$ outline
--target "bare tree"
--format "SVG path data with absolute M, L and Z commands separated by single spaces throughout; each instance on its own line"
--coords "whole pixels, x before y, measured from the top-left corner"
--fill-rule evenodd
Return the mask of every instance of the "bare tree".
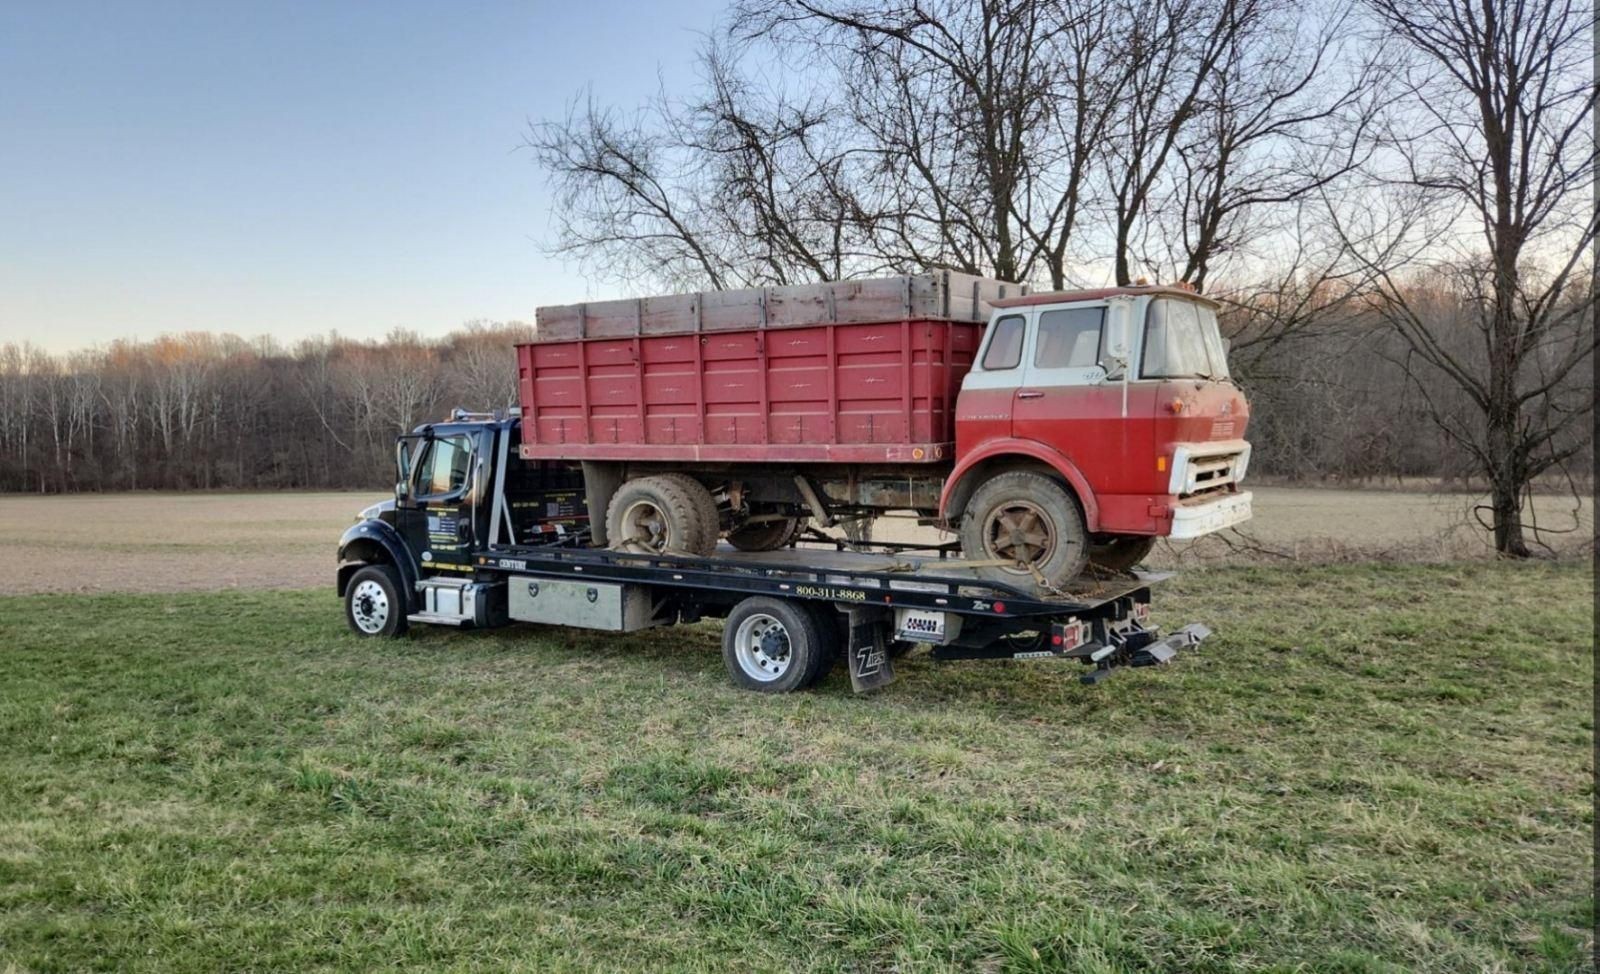
M 533 326 L 518 322 L 503 323 L 476 320 L 468 322 L 447 340 L 444 383 L 459 400 L 455 404 L 477 409 L 495 409 L 514 408 L 518 400 L 516 356 L 511 352 L 514 345 L 533 341 Z
M 1478 4 L 1449 0 L 1367 0 L 1383 30 L 1405 44 L 1410 54 L 1404 131 L 1394 137 L 1400 182 L 1409 192 L 1397 232 L 1343 213 L 1345 236 L 1379 276 L 1378 311 L 1403 337 L 1413 366 L 1446 379 L 1471 402 L 1471 412 L 1456 411 L 1430 399 L 1429 415 L 1450 440 L 1473 457 L 1491 488 L 1490 512 L 1496 550 L 1519 558 L 1531 554 L 1523 521 L 1524 496 L 1534 479 L 1581 452 L 1586 438 L 1580 432 L 1593 414 L 1592 392 L 1576 381 L 1595 351 L 1593 268 L 1584 265 L 1596 236 L 1596 211 L 1590 204 L 1597 150 L 1591 136 L 1597 90 L 1586 70 L 1595 23 L 1593 9 L 1567 0 L 1502 0 Z M 1406 270 L 1419 265 L 1432 268 L 1427 277 Z M 1437 388 L 1421 380 L 1419 391 Z
M 1218 259 L 1260 240 L 1281 248 L 1286 227 L 1300 212 L 1299 204 L 1330 188 L 1365 162 L 1373 148 L 1370 132 L 1382 102 L 1382 82 L 1387 72 L 1381 47 L 1360 53 L 1350 5 L 1342 0 L 1317 6 L 1269 0 L 1237 8 L 1238 22 L 1221 57 L 1204 79 L 1194 118 L 1174 147 L 1172 191 L 1155 222 L 1170 229 L 1163 236 L 1179 251 L 1173 263 L 1177 278 L 1204 289 Z
M 885 5 L 847 0 L 748 0 L 736 7 L 730 33 L 743 40 L 764 39 L 808 63 L 830 64 L 842 90 L 839 109 L 846 113 L 859 143 L 878 163 L 864 175 L 865 196 L 876 201 L 883 217 L 871 236 L 881 257 L 901 266 L 945 266 L 1017 281 L 1033 275 L 1069 208 L 1034 200 L 1041 172 L 1050 164 L 1080 165 L 1079 160 L 1058 150 L 1053 134 L 1063 73 L 1061 50 L 1070 30 L 1084 27 L 1085 13 L 1069 4 L 1035 0 L 929 0 Z M 1091 28 L 1075 32 L 1080 54 L 1103 38 Z M 1095 107 L 1078 120 L 1092 126 Z

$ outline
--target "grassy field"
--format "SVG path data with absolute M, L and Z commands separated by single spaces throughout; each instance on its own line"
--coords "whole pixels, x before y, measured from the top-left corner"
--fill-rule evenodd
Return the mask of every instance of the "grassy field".
M 0 971 L 375 970 L 1047 970 L 1568 971 L 1588 969 L 1592 940 L 1593 591 L 1587 566 L 1444 565 L 1205 569 L 1176 580 L 1156 606 L 1161 622 L 1208 621 L 1220 635 L 1163 671 L 1126 671 L 1096 689 L 1077 686 L 1071 665 L 903 662 L 898 683 L 875 696 L 853 697 L 840 673 L 813 693 L 775 699 L 734 691 L 723 674 L 714 624 L 629 640 L 531 628 L 484 634 L 431 632 L 386 645 L 347 636 L 331 592 L 11 597 L 0 601 Z
M 356 513 L 382 495 L 362 492 L 264 492 L 256 493 L 155 493 L 57 496 L 0 495 L 0 534 L 8 557 L 0 559 L 0 593 L 162 591 L 315 587 L 331 581 L 335 544 Z M 1492 553 L 1484 532 L 1473 524 L 1469 512 L 1479 498 L 1469 494 L 1430 494 L 1414 490 L 1349 490 L 1255 487 L 1255 518 L 1239 533 L 1158 549 L 1153 562 L 1164 567 L 1209 563 L 1364 560 L 1438 561 L 1485 557 Z M 1579 553 L 1592 538 L 1593 500 L 1543 494 L 1536 499 L 1539 524 L 1557 532 L 1547 538 L 1559 551 Z M 879 540 L 926 541 L 938 535 L 902 520 L 884 519 L 875 528 Z

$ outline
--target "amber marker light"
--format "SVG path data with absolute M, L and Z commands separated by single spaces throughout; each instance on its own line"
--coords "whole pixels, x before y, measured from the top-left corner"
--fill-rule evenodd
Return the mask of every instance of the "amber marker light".
M 1184 400 L 1175 398 L 1167 404 L 1169 411 L 1175 414 L 1181 414 L 1185 407 Z

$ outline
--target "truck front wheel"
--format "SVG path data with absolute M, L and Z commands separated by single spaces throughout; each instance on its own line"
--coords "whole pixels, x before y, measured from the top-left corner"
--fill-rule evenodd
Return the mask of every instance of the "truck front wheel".
M 357 635 L 369 637 L 398 637 L 407 630 L 407 604 L 398 574 L 391 565 L 373 564 L 359 569 L 350 578 L 345 595 L 345 612 L 347 624 Z
M 1049 586 L 1062 586 L 1080 574 L 1088 562 L 1088 538 L 1083 516 L 1076 501 L 1059 482 L 1031 471 L 1012 471 L 996 475 L 977 488 L 967 506 L 959 535 L 965 560 L 982 563 L 976 570 L 984 577 L 1017 585 L 1041 578 Z

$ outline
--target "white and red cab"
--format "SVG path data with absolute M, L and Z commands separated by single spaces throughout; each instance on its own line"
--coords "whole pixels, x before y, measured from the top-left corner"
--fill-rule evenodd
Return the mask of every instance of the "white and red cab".
M 946 504 L 967 472 L 991 458 L 1021 455 L 1048 464 L 1074 488 L 1090 535 L 1104 542 L 1118 537 L 1190 539 L 1221 530 L 1250 519 L 1252 495 L 1241 488 L 1252 450 L 1245 438 L 1250 408 L 1230 375 L 1214 302 L 1186 288 L 1137 285 L 1067 292 L 1044 293 L 999 300 L 960 392 L 956 411 L 957 466 L 947 481 Z

